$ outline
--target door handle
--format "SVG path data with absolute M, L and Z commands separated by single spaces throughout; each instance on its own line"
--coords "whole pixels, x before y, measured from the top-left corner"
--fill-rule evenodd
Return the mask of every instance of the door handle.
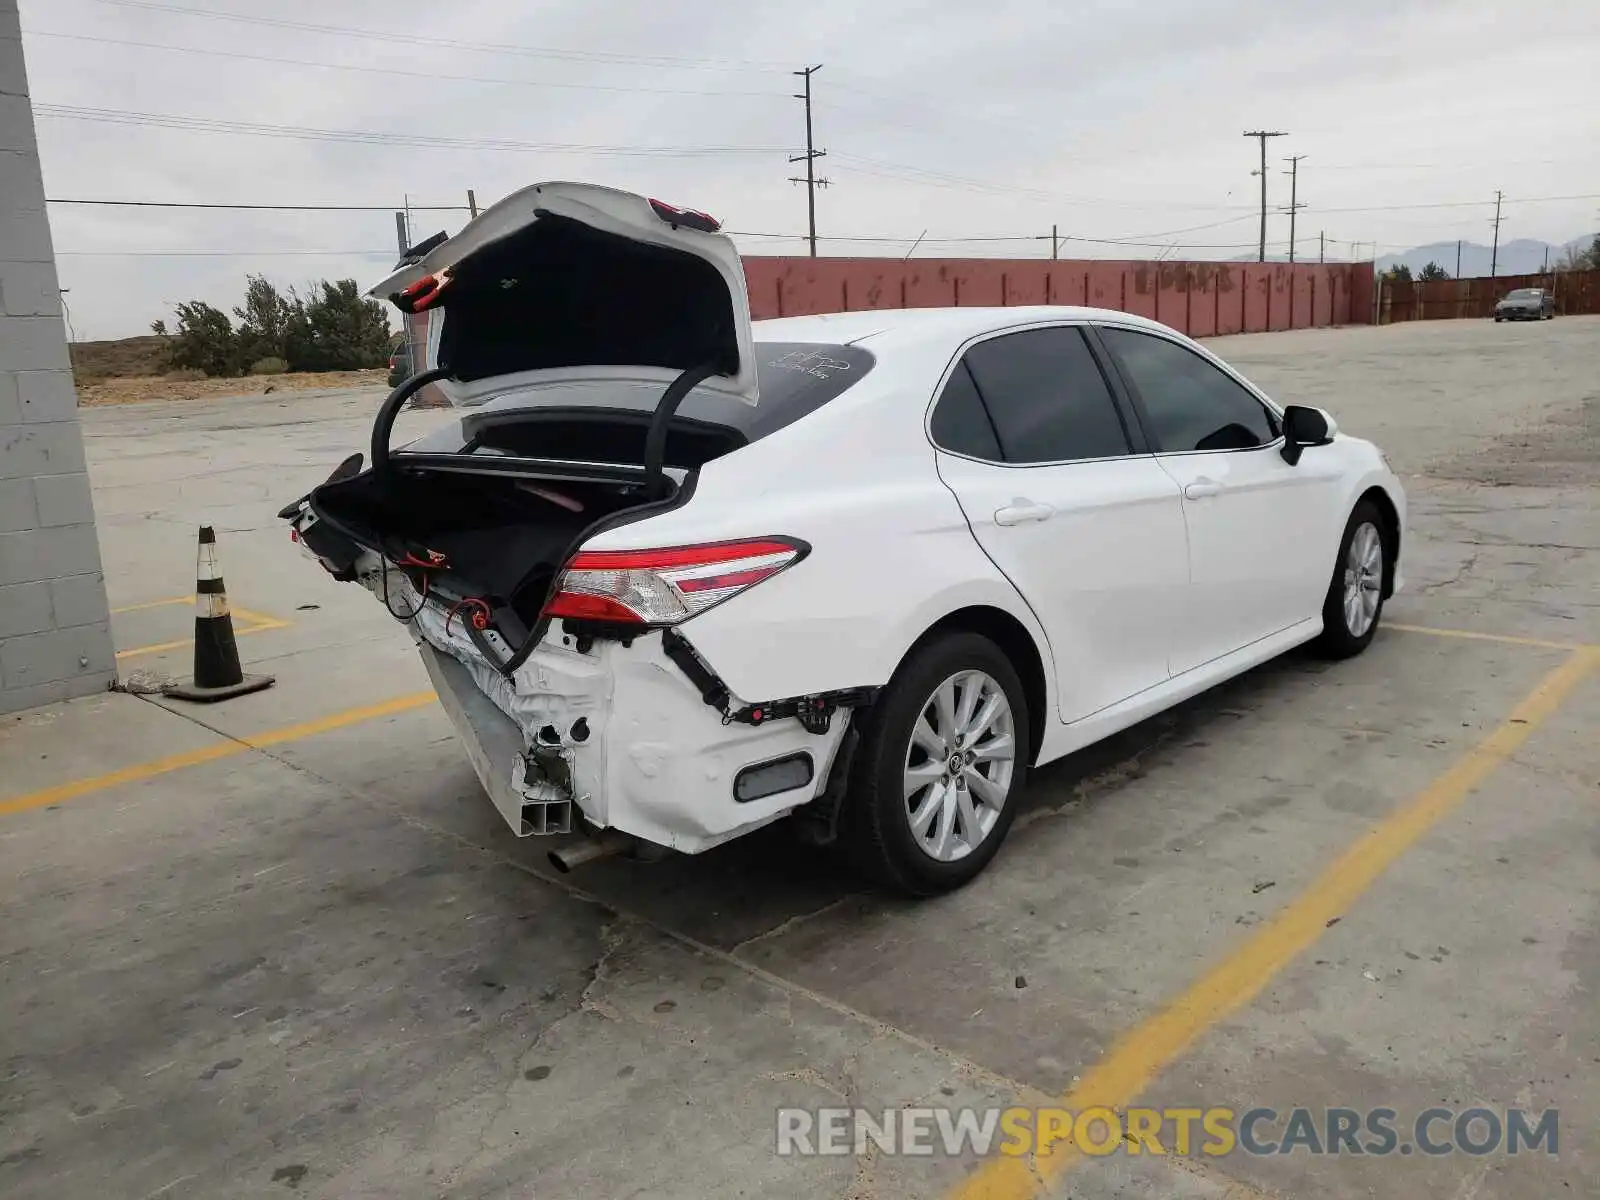
M 1044 521 L 1054 515 L 1055 509 L 1049 504 L 1034 502 L 1025 498 L 1017 497 L 1009 504 L 996 510 L 994 514 L 994 522 L 1000 526 L 1012 526 L 1028 522 Z
M 1183 493 L 1186 499 L 1197 500 L 1218 495 L 1222 492 L 1223 488 L 1221 484 L 1207 477 L 1201 477 L 1183 487 Z

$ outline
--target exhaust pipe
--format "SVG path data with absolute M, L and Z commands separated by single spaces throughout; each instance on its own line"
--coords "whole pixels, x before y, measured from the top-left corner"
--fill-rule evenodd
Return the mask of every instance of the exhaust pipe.
M 609 830 L 600 836 L 574 845 L 550 851 L 547 858 L 559 872 L 565 874 L 584 864 L 627 851 L 635 845 L 635 838 Z

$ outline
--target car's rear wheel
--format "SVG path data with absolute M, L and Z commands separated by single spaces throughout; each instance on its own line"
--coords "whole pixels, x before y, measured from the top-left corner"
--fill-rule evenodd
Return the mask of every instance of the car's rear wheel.
M 1345 528 L 1323 609 L 1324 629 L 1315 646 L 1328 657 L 1345 658 L 1361 653 L 1374 638 L 1381 616 L 1393 553 L 1387 543 L 1386 522 L 1373 502 L 1364 499 L 1356 505 Z
M 866 718 L 841 823 L 841 843 L 860 869 L 881 884 L 912 895 L 931 895 L 958 887 L 975 878 L 995 855 L 1012 821 L 1026 776 L 1030 725 L 1024 690 L 1008 658 L 992 641 L 972 632 L 951 632 L 924 643 L 909 655 Z

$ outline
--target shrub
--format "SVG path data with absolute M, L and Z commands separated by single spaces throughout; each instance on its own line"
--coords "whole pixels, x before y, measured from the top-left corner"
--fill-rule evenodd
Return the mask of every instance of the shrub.
M 194 382 L 206 379 L 208 377 L 205 371 L 197 368 L 183 368 L 166 372 L 160 377 L 167 382 Z
M 153 324 L 165 352 L 165 366 L 171 369 L 194 369 L 212 377 L 377 368 L 387 365 L 391 337 L 386 312 L 380 303 L 362 295 L 355 280 L 319 281 L 303 297 L 292 288 L 282 293 L 262 276 L 248 276 L 245 303 L 233 310 L 239 321 L 237 327 L 225 312 L 199 299 L 177 305 L 175 329 L 169 332 L 165 320 Z
M 215 377 L 240 374 L 237 336 L 227 315 L 209 304 L 198 300 L 177 305 L 177 332 L 171 337 L 167 352 L 169 366 L 175 369 L 197 369 Z

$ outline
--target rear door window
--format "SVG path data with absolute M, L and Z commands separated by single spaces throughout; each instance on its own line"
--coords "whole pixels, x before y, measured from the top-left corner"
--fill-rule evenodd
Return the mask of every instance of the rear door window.
M 931 435 L 937 446 L 948 451 L 987 461 L 1002 461 L 1003 457 L 996 431 L 964 359 L 954 369 L 935 408 L 930 426 Z
M 1111 391 L 1080 330 L 1074 327 L 1050 327 L 1002 335 L 971 346 L 963 360 L 988 417 L 1003 463 L 1025 465 L 1122 456 L 1130 453 L 1131 448 Z

